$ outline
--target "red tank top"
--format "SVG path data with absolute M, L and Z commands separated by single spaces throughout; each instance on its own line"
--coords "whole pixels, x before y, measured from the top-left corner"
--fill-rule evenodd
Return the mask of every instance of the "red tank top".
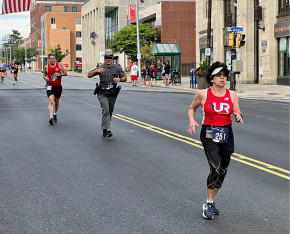
M 230 124 L 232 124 L 231 115 L 233 111 L 233 104 L 231 99 L 229 90 L 227 88 L 226 91 L 226 95 L 222 97 L 218 97 L 213 94 L 211 89 L 210 87 L 207 91 L 207 98 L 205 103 L 203 107 L 203 124 L 205 125 L 222 126 Z
M 48 80 L 47 85 L 52 86 L 59 86 L 61 85 L 61 81 L 62 77 L 60 76 L 57 77 L 54 75 L 57 71 L 57 73 L 61 73 L 60 69 L 59 68 L 59 64 L 57 63 L 56 62 L 55 67 L 51 67 L 49 63 L 48 66 L 48 72 L 47 70 L 49 81 Z

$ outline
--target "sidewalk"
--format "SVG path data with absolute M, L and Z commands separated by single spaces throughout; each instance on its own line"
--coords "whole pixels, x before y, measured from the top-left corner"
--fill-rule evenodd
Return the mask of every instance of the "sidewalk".
M 237 83 L 236 88 L 236 92 L 239 98 L 257 99 L 262 100 L 271 100 L 276 101 L 289 102 L 290 98 L 290 86 L 272 85 L 262 85 L 262 93 L 260 84 L 241 84 L 240 87 Z M 179 90 L 184 92 L 197 93 L 199 90 L 196 88 L 190 88 L 190 77 L 182 77 L 182 82 L 180 85 L 176 85 L 162 86 L 163 81 L 157 81 L 158 88 L 169 90 L 167 91 L 173 90 L 177 91 Z M 68 72 L 68 76 L 73 76 L 86 78 L 87 74 L 84 73 Z M 155 87 L 151 88 L 143 87 L 139 84 L 138 89 L 144 89 L 152 91 L 156 90 Z M 229 81 L 225 87 L 229 88 Z M 129 88 L 131 86 L 127 83 Z M 134 87 L 135 91 L 137 89 Z

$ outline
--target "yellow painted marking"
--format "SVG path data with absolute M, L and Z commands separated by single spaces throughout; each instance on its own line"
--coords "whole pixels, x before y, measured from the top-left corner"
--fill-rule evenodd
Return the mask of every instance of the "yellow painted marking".
M 32 86 L 38 88 L 42 89 L 42 91 L 45 91 L 45 88 L 31 83 L 26 81 L 20 80 L 20 82 L 22 82 Z
M 202 143 L 201 142 L 197 140 L 178 134 L 146 123 L 118 114 L 116 114 L 112 116 L 114 117 L 121 120 L 135 125 L 160 134 L 168 137 L 185 143 L 199 148 L 203 149 L 203 145 L 197 145 Z M 233 153 L 232 157 L 230 157 L 234 160 L 242 163 L 259 169 L 278 176 L 286 179 L 290 180 L 290 177 L 282 174 L 272 170 L 274 169 L 285 173 L 290 174 L 290 171 L 262 162 L 258 160 L 253 159 L 237 153 Z M 261 165 L 269 167 L 270 168 L 265 168 L 261 166 L 248 162 L 246 160 L 254 162 Z M 242 159 L 240 159 L 236 157 L 240 157 Z M 194 144 L 197 143 L 199 144 Z

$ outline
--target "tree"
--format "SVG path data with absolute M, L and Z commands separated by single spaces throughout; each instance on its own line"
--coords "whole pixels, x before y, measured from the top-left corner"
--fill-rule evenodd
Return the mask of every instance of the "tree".
M 17 47 L 24 42 L 23 37 L 22 37 L 20 32 L 17 30 L 12 30 L 12 34 L 9 34 L 5 39 L 3 43 L 3 48 L 9 48 L 11 46 L 13 48 Z
M 13 53 L 12 51 L 13 57 L 15 57 L 20 64 L 25 64 L 25 48 L 13 48 Z M 33 61 L 36 61 L 35 55 L 36 57 L 39 54 L 36 48 L 28 48 L 26 49 L 27 57 L 27 62 L 30 63 Z
M 136 25 L 132 25 L 122 28 L 120 31 L 116 32 L 109 44 L 109 49 L 110 47 L 113 51 L 117 51 L 121 53 L 124 52 L 128 55 L 129 58 L 133 60 L 137 60 L 137 32 Z M 141 23 L 139 25 L 139 31 L 140 43 L 141 47 L 155 40 L 156 36 L 156 28 L 151 25 L 152 24 L 144 23 L 145 24 Z
M 153 47 L 153 42 L 150 42 L 150 44 L 147 44 L 143 46 L 140 50 L 140 52 L 142 55 L 141 59 L 141 63 L 146 66 L 150 65 L 154 63 L 155 63 L 155 57 L 150 55 L 151 52 Z
M 58 63 L 62 61 L 62 59 L 66 57 L 70 52 L 69 53 L 68 49 L 64 52 L 66 53 L 62 53 L 61 48 L 59 43 L 55 48 L 50 48 L 48 49 L 50 52 L 55 54 L 56 56 L 56 60 Z

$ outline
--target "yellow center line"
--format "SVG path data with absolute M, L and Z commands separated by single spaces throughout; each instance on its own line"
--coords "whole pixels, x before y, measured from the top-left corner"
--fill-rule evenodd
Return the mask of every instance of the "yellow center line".
M 199 148 L 203 149 L 203 146 L 202 146 L 200 141 L 181 135 L 155 126 L 150 124 L 145 123 L 128 117 L 118 114 L 113 115 L 113 118 L 114 117 L 121 120 L 135 125 L 160 134 L 168 137 L 185 143 Z M 290 174 L 290 171 L 262 162 L 258 160 L 253 159 L 240 154 L 234 153 L 233 154 L 231 158 L 234 160 L 242 163 L 259 169 L 286 179 L 290 180 L 290 177 L 288 176 L 272 170 L 274 169 L 289 174 Z M 269 168 L 265 168 L 261 166 L 245 161 L 246 160 L 251 161 L 264 166 L 268 167 Z
M 38 88 L 42 89 L 42 91 L 45 91 L 45 88 L 34 84 L 26 81 L 20 80 L 20 82 L 22 82 L 32 86 Z

